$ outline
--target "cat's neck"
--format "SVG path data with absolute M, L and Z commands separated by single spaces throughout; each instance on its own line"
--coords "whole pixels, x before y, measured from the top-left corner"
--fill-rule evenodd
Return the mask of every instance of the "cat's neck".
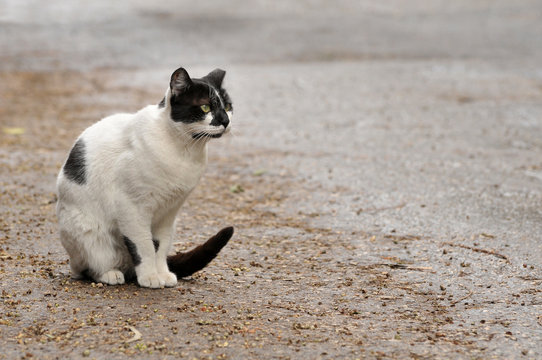
M 198 140 L 193 138 L 191 133 L 180 130 L 170 118 L 167 109 L 158 107 L 153 105 L 150 105 L 141 110 L 143 122 L 145 122 L 145 137 L 154 144 L 147 147 L 151 150 L 158 150 L 157 156 L 167 159 L 189 159 L 193 162 L 207 164 L 207 141 L 203 139 Z

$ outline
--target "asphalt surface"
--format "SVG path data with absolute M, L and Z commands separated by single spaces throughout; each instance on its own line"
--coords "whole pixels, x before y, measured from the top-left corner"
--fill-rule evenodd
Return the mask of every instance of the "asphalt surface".
M 66 1 L 1 1 L 0 10 L 0 282 L 1 289 L 0 358 L 123 358 L 130 356 L 168 358 L 540 358 L 542 354 L 542 5 L 541 1 L 495 1 L 385 1 L 215 2 L 195 5 L 190 2 L 98 1 L 81 5 Z M 234 136 L 210 143 L 210 165 L 204 180 L 179 213 L 177 249 L 185 249 L 202 241 L 223 225 L 234 225 L 237 230 L 230 244 L 209 267 L 175 289 L 147 290 L 131 284 L 115 288 L 70 280 L 67 259 L 56 234 L 54 185 L 56 174 L 77 134 L 101 117 L 117 112 L 133 111 L 161 99 L 172 70 L 182 65 L 196 78 L 217 67 L 227 70 L 226 85 L 235 105 Z

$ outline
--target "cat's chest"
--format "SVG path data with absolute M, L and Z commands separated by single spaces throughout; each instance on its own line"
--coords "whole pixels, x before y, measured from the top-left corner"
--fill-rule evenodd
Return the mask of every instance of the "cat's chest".
M 161 197 L 168 199 L 175 200 L 186 197 L 197 185 L 206 167 L 206 161 L 195 161 L 192 159 L 178 159 L 175 161 L 169 160 L 166 166 L 162 165 L 154 168 L 147 182 L 150 188 Z
M 181 193 L 190 192 L 197 186 L 206 168 L 206 162 L 197 162 L 184 160 L 173 163 L 168 169 L 168 173 L 166 176 L 168 180 L 167 185 L 170 186 L 172 191 Z
M 115 175 L 116 181 L 122 189 L 121 193 L 127 194 L 131 202 L 146 208 L 152 212 L 165 207 L 180 205 L 197 185 L 206 167 L 206 153 L 196 157 L 190 154 L 181 154 L 172 151 L 160 153 L 138 152 L 127 153 L 123 159 L 119 159 L 122 170 Z

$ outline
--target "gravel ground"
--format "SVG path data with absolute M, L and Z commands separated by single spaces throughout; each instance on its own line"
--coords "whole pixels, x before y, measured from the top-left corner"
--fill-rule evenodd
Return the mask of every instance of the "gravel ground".
M 280 359 L 395 358 L 536 359 L 542 357 L 542 41 L 542 4 L 538 1 L 456 1 L 389 1 L 374 3 L 369 1 L 217 2 L 198 5 L 168 0 L 156 6 L 144 1 L 96 1 L 84 5 L 66 1 L 5 1 L 0 3 L 0 331 L 0 358 L 169 358 L 227 359 L 272 358 Z M 113 287 L 70 279 L 67 257 L 59 242 L 55 214 L 55 177 L 78 133 L 105 115 L 135 110 L 161 99 L 172 70 L 183 64 L 194 77 L 218 67 L 227 69 L 226 84 L 235 105 L 234 135 L 211 143 L 209 169 L 179 214 L 176 250 L 190 249 L 224 226 L 233 225 L 237 230 L 231 242 L 207 268 L 171 289 L 149 290 L 130 284 Z

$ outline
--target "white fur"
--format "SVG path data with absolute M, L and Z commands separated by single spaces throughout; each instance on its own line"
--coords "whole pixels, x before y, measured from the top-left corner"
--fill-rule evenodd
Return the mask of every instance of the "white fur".
M 169 92 L 168 88 L 164 109 L 152 104 L 133 114 L 117 114 L 103 119 L 85 130 L 80 136 L 85 145 L 87 178 L 85 184 L 80 185 L 66 178 L 61 169 L 57 181 L 58 200 L 57 209 L 61 241 L 70 256 L 70 267 L 74 277 L 81 277 L 83 271 L 88 269 L 94 280 L 113 285 L 124 283 L 124 274 L 133 270 L 132 260 L 124 244 L 123 235 L 136 244 L 142 263 L 134 268 L 139 285 L 153 288 L 176 285 L 177 277 L 167 269 L 166 257 L 171 247 L 175 218 L 180 207 L 198 182 L 207 164 L 207 138 L 194 140 L 191 135 L 198 132 L 206 132 L 212 135 L 229 131 L 230 125 L 225 130 L 223 126 L 211 126 L 209 115 L 201 123 L 187 124 L 170 120 Z M 161 243 L 156 253 L 151 239 L 158 239 Z

